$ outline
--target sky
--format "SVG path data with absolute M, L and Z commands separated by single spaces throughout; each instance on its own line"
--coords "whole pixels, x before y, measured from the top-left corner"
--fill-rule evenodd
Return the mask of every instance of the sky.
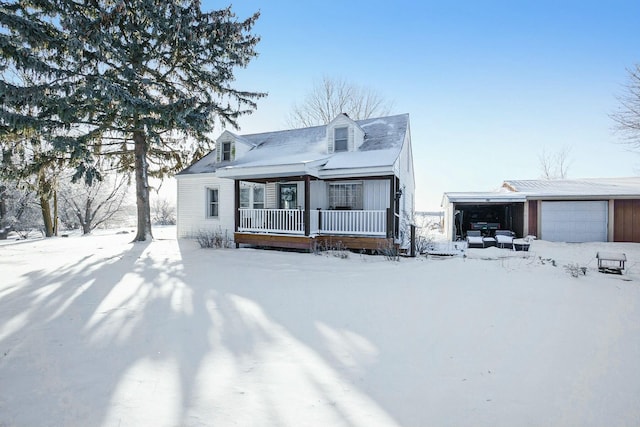
M 287 129 L 286 119 L 295 103 L 300 102 L 322 76 L 340 78 L 376 91 L 393 104 L 393 113 L 409 113 L 416 180 L 416 210 L 439 210 L 443 192 L 495 190 L 507 179 L 536 179 L 541 176 L 540 155 L 569 150 L 568 178 L 631 176 L 640 174 L 640 155 L 622 142 L 610 117 L 619 107 L 618 99 L 628 81 L 628 70 L 640 61 L 640 1 L 459 1 L 455 2 L 413 1 L 309 1 L 241 1 L 231 6 L 241 20 L 260 10 L 254 33 L 262 37 L 257 49 L 259 56 L 245 69 L 236 70 L 235 88 L 269 93 L 259 102 L 256 112 L 239 120 L 241 134 Z M 204 11 L 226 6 L 209 0 L 202 3 Z

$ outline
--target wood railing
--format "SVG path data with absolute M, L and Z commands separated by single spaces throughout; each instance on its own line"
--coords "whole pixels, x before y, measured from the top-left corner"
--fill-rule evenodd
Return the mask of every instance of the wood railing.
M 310 215 L 310 224 L 309 229 L 311 234 L 350 235 L 386 236 L 387 230 L 386 224 L 387 218 L 387 210 L 311 210 Z M 238 232 L 251 232 L 304 235 L 305 231 L 304 222 L 304 211 L 296 209 L 243 209 L 239 210 L 239 217 Z
M 240 209 L 240 222 L 238 226 L 238 231 L 247 232 L 287 233 L 288 234 L 299 234 L 304 235 L 304 211 L 296 209 Z
M 325 234 L 348 235 L 371 235 L 382 236 L 386 235 L 386 210 L 347 210 L 343 211 L 337 210 L 320 210 L 320 232 Z

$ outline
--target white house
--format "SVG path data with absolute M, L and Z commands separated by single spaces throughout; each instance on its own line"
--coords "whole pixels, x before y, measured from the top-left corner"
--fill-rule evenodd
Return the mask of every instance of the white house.
M 357 249 L 376 249 L 389 244 L 408 246 L 408 225 L 413 222 L 415 184 L 408 114 L 354 121 L 342 113 L 327 125 L 239 136 L 227 130 L 221 134 L 213 151 L 177 175 L 177 237 L 191 237 L 202 231 L 220 231 L 234 238 L 235 244 L 310 249 L 315 244 L 340 243 L 346 247 Z

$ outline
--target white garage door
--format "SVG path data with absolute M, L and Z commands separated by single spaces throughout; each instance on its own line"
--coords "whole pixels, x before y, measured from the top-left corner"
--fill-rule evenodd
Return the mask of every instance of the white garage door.
M 565 242 L 580 242 L 607 241 L 608 201 L 575 201 L 573 202 L 542 202 L 541 209 L 541 236 L 542 240 Z

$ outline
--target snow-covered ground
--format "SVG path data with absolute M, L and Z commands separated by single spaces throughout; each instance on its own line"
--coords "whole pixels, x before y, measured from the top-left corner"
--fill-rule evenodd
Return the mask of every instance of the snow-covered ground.
M 133 234 L 102 233 L 87 237 L 75 236 L 0 245 L 0 426 L 609 426 L 640 425 L 640 244 L 556 244 L 536 240 L 527 254 L 493 248 L 468 250 L 465 257 L 403 259 L 394 263 L 379 257 L 351 254 L 347 259 L 331 256 L 248 249 L 202 250 L 194 242 L 174 239 L 175 228 L 155 229 L 155 242 L 130 244 Z M 629 260 L 624 276 L 598 273 L 594 254 L 600 250 L 626 253 Z M 587 267 L 586 275 L 574 279 L 563 266 L 569 264 Z

